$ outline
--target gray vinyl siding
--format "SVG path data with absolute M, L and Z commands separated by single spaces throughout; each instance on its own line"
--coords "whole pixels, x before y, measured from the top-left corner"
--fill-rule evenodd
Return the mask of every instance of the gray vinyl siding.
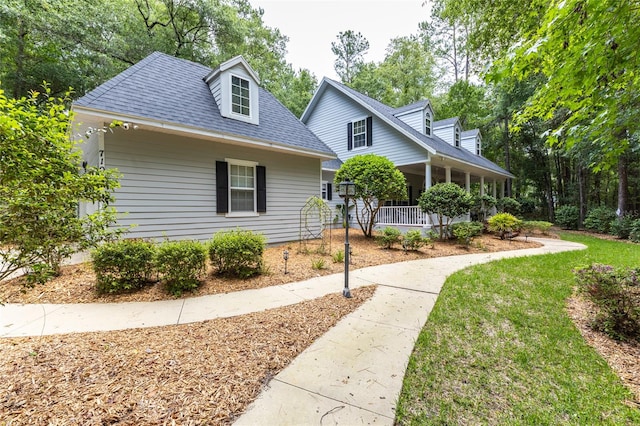
M 469 137 L 465 138 L 461 138 L 461 146 L 465 149 L 474 154 L 477 154 L 476 149 L 476 144 L 477 138 L 475 137 Z
M 313 112 L 306 122 L 307 126 L 326 144 L 333 150 L 343 162 L 356 155 L 372 153 L 386 157 L 396 165 L 411 164 L 426 158 L 426 151 L 422 149 L 395 129 L 373 116 L 372 141 L 372 146 L 349 150 L 347 148 L 347 123 L 356 120 L 362 119 L 373 115 L 358 104 L 344 96 L 339 95 L 334 88 L 328 87 L 321 96 Z
M 439 137 L 446 142 L 451 145 L 454 146 L 454 126 L 447 126 L 439 128 L 434 128 L 434 135 L 438 136 Z
M 212 94 L 219 109 L 223 106 L 221 104 L 222 100 L 221 80 L 219 76 L 215 80 L 210 83 L 209 87 Z
M 313 195 L 320 196 L 319 180 L 321 160 L 184 137 L 138 130 L 129 132 L 121 131 L 105 135 L 106 167 L 118 169 L 122 176 L 120 180 L 121 188 L 117 189 L 115 206 L 119 216 L 119 224 L 123 226 L 136 225 L 126 236 L 136 238 L 209 240 L 216 231 L 234 229 L 239 227 L 264 234 L 270 244 L 297 240 L 299 233 L 299 213 L 307 199 Z M 229 217 L 216 213 L 215 163 L 227 159 L 254 161 L 266 167 L 267 212 L 253 217 Z
M 424 134 L 424 110 L 419 110 L 417 111 L 395 116 L 399 119 L 419 132 Z

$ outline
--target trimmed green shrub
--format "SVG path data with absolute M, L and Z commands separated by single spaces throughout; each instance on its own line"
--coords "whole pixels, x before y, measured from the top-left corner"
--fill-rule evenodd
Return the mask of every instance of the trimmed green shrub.
M 424 246 L 428 244 L 432 243 L 432 238 L 424 236 L 420 230 L 415 229 L 407 231 L 402 238 L 402 244 L 404 250 L 414 251 L 418 250 Z
M 180 296 L 183 291 L 189 291 L 198 287 L 201 279 L 206 270 L 206 262 L 207 256 L 206 249 L 200 242 L 184 240 L 186 241 L 167 241 L 161 244 L 157 249 L 157 253 L 155 259 L 155 265 L 156 269 L 166 283 L 168 292 L 176 296 Z
M 439 238 L 442 240 L 449 237 L 450 233 L 449 227 L 455 218 L 469 212 L 474 202 L 473 196 L 466 191 L 465 189 L 454 183 L 438 183 L 424 191 L 417 200 L 422 211 L 437 216 L 439 232 Z
M 138 289 L 150 282 L 154 269 L 155 245 L 151 242 L 138 239 L 124 239 L 105 243 L 92 250 L 91 254 L 93 267 L 96 277 L 96 288 L 99 293 L 114 293 Z
M 563 229 L 578 229 L 579 215 L 579 210 L 576 206 L 566 205 L 558 208 L 555 212 L 555 223 Z
M 617 218 L 611 222 L 610 227 L 609 233 L 621 239 L 629 239 L 632 230 L 633 224 L 636 219 L 634 217 L 627 215 Z
M 577 269 L 574 271 L 577 280 L 579 292 L 583 294 L 596 305 L 598 311 L 592 323 L 594 328 L 605 333 L 614 338 L 619 339 L 631 338 L 636 340 L 640 339 L 640 296 L 639 277 L 640 269 L 616 269 L 609 265 L 593 264 L 591 266 Z
M 379 245 L 386 249 L 391 249 L 394 244 L 400 243 L 401 239 L 401 232 L 397 228 L 389 227 L 385 227 L 380 235 L 377 235 L 376 238 Z
M 640 243 L 640 219 L 636 219 L 631 223 L 631 227 L 629 237 L 630 240 L 636 243 Z
M 452 225 L 452 232 L 459 242 L 467 246 L 469 245 L 474 237 L 481 235 L 484 227 L 482 223 L 478 222 L 460 222 Z
M 552 225 L 552 223 L 544 221 L 523 221 L 522 224 L 522 230 L 528 233 L 539 232 L 544 235 L 547 235 Z
M 616 213 L 613 209 L 604 206 L 600 206 L 589 211 L 583 223 L 585 229 L 594 232 L 605 234 L 610 232 L 612 222 L 617 219 Z
M 213 265 L 217 270 L 218 274 L 228 274 L 243 278 L 247 278 L 262 272 L 263 262 L 263 254 L 266 247 L 266 239 L 263 235 L 254 233 L 250 231 L 239 229 L 231 231 L 222 231 L 214 234 L 213 238 L 209 244 L 209 257 Z
M 491 208 L 495 207 L 498 201 L 495 197 L 486 194 L 481 196 L 478 194 L 473 197 L 473 205 L 471 209 L 472 218 L 473 217 L 477 218 L 477 221 L 484 222 L 490 212 Z
M 509 238 L 511 233 L 516 232 L 520 230 L 522 226 L 522 222 L 510 213 L 498 213 L 490 218 L 488 221 L 488 227 L 489 231 L 496 233 L 502 239 Z
M 513 215 L 519 214 L 521 209 L 521 204 L 516 199 L 509 197 L 502 197 L 497 202 L 497 208 L 499 212 L 505 213 L 509 213 Z

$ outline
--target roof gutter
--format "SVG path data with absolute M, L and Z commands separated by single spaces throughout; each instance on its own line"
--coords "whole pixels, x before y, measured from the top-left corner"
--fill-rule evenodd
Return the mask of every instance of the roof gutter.
M 237 145 L 248 145 L 257 148 L 288 153 L 310 157 L 318 158 L 324 160 L 336 159 L 337 155 L 310 149 L 305 149 L 293 148 L 278 142 L 242 137 L 232 134 L 221 132 L 216 132 L 209 130 L 196 127 L 186 126 L 164 121 L 155 120 L 131 115 L 123 115 L 110 113 L 103 110 L 94 109 L 81 106 L 72 106 L 72 110 L 79 115 L 87 115 L 105 121 L 111 121 L 115 120 L 125 122 L 135 122 L 136 125 L 157 129 L 161 129 L 168 133 L 185 133 L 201 139 L 214 139 L 220 142 Z

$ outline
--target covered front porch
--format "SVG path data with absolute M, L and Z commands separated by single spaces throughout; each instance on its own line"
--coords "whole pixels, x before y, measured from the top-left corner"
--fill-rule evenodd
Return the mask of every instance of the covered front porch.
M 464 188 L 469 192 L 473 191 L 483 195 L 492 195 L 495 199 L 504 197 L 505 182 L 508 177 L 498 173 L 472 165 L 442 157 L 433 156 L 426 161 L 396 166 L 405 175 L 408 191 L 408 199 L 400 202 L 391 202 L 379 209 L 376 219 L 376 227 L 392 226 L 402 228 L 425 228 L 430 229 L 438 222 L 436 217 L 423 212 L 417 204 L 417 200 L 423 191 L 438 183 L 455 183 Z M 467 221 L 471 220 L 470 213 L 456 218 L 452 222 Z

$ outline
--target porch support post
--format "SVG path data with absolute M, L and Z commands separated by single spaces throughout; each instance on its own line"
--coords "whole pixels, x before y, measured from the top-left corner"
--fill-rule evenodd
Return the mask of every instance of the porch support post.
M 480 179 L 480 196 L 486 195 L 485 194 L 485 185 L 484 176 L 481 176 Z
M 469 172 L 465 172 L 465 188 L 468 193 L 470 192 L 471 188 L 471 176 Z
M 425 190 L 429 189 L 431 187 L 432 177 L 432 168 L 431 164 L 430 159 L 425 162 Z
M 492 191 L 492 195 L 495 199 L 497 195 L 497 180 L 495 179 L 493 180 Z
M 445 166 L 445 174 L 446 178 L 445 179 L 446 183 L 451 183 L 451 166 Z

